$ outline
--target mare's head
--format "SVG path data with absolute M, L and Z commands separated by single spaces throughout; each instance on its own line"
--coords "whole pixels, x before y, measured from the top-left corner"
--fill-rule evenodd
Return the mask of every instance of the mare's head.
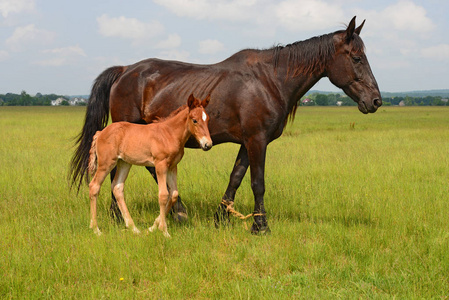
M 368 60 L 365 54 L 364 44 L 359 36 L 365 21 L 357 28 L 355 26 L 355 16 L 351 21 L 346 30 L 336 32 L 333 37 L 335 48 L 335 53 L 333 59 L 329 60 L 326 66 L 326 73 L 330 81 L 335 85 L 340 88 L 351 98 L 358 103 L 358 107 L 361 112 L 365 114 L 370 113 L 374 113 L 382 104 L 381 95 L 375 78 L 372 73 Z
M 210 100 L 210 94 L 202 101 L 196 98 L 191 94 L 188 99 L 187 104 L 189 109 L 188 126 L 190 132 L 195 138 L 203 150 L 208 151 L 212 146 L 212 142 L 209 131 L 208 126 L 209 121 L 209 117 L 205 110 Z

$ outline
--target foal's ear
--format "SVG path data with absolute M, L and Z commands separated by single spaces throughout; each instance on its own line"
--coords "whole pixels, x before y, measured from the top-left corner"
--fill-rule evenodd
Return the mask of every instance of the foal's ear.
M 204 108 L 207 108 L 205 107 L 209 104 L 210 100 L 210 94 L 208 94 L 206 98 L 201 102 L 201 106 Z
M 195 100 L 197 101 L 193 95 L 193 93 L 191 94 L 190 95 L 188 99 L 187 104 L 189 108 L 189 109 L 193 109 L 196 105 Z
M 353 35 L 355 31 L 355 22 L 356 16 L 354 16 L 350 22 L 346 30 L 346 42 L 349 43 L 352 39 Z
M 355 33 L 358 35 L 360 35 L 360 33 L 364 25 L 366 20 L 364 20 L 360 26 L 355 29 Z

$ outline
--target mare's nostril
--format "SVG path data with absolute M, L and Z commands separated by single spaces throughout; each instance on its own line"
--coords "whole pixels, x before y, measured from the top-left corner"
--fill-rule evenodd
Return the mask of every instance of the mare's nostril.
M 376 108 L 380 107 L 382 104 L 382 100 L 377 98 L 373 100 L 373 103 Z

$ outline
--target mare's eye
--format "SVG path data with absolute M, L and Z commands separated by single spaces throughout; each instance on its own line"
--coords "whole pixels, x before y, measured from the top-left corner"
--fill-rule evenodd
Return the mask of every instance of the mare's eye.
M 360 63 L 361 62 L 361 58 L 357 56 L 353 56 L 352 58 L 355 64 L 356 63 Z
M 196 119 L 192 119 L 193 123 L 196 124 L 197 124 L 197 120 Z

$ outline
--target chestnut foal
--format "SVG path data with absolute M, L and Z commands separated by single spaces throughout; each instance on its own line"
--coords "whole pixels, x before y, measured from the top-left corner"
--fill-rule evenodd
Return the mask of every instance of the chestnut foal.
M 178 195 L 177 184 L 177 165 L 183 157 L 185 144 L 192 134 L 203 150 L 208 150 L 213 146 L 208 127 L 209 118 L 204 109 L 210 101 L 210 94 L 202 101 L 196 98 L 191 93 L 186 106 L 181 107 L 165 119 L 149 124 L 142 125 L 125 122 L 113 123 L 94 135 L 90 152 L 89 171 L 93 178 L 89 185 L 89 191 L 91 214 L 90 228 L 97 234 L 102 234 L 97 225 L 96 210 L 96 203 L 100 188 L 107 175 L 117 166 L 117 170 L 111 186 L 112 191 L 117 200 L 118 205 L 124 219 L 126 228 L 131 228 L 134 233 L 141 233 L 135 225 L 131 217 L 124 200 L 124 183 L 132 165 L 147 166 L 154 166 L 156 170 L 159 192 L 160 213 L 150 230 L 152 232 L 158 227 L 166 237 L 170 237 L 167 229 L 166 216 L 177 199 Z

